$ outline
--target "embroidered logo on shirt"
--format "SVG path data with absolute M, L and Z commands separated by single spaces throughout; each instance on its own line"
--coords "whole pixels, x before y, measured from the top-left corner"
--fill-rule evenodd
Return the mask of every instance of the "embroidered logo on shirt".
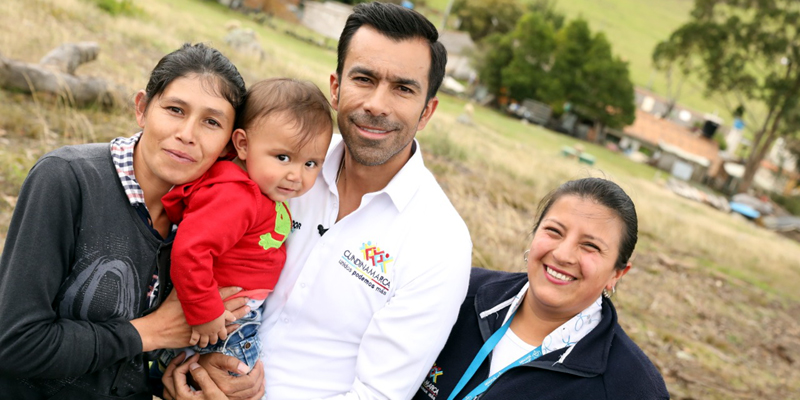
M 272 248 L 279 248 L 286 239 L 292 228 L 292 222 L 289 217 L 289 214 L 283 202 L 276 202 L 276 206 L 275 208 L 276 214 L 274 232 L 283 236 L 278 239 L 274 238 L 272 232 L 269 232 L 260 236 L 259 244 L 264 250 L 268 250 Z
M 432 383 L 437 383 L 437 380 L 438 376 L 443 375 L 442 368 L 437 366 L 434 364 L 429 374 L 429 378 L 434 382 Z
M 339 264 L 353 276 L 382 295 L 386 295 L 391 285 L 391 280 L 386 276 L 388 269 L 388 265 L 393 259 L 388 253 L 380 249 L 377 245 L 370 241 L 361 244 L 358 252 L 349 250 L 345 250 L 342 255 Z
M 393 260 L 389 254 L 382 250 L 376 245 L 372 245 L 372 241 L 366 242 L 368 243 L 363 243 L 360 249 L 365 260 L 370 261 L 374 267 L 380 266 L 381 270 L 384 274 L 387 272 L 387 264 Z
M 419 390 L 424 393 L 431 399 L 435 400 L 439 393 L 439 389 L 436 385 L 438 376 L 443 375 L 442 368 L 437 367 L 435 363 L 430 371 L 428 376 L 422 384 Z

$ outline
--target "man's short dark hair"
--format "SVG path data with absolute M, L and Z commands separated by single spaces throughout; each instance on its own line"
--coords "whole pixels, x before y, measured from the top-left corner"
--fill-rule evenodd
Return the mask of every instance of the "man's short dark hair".
M 338 47 L 337 76 L 341 80 L 346 54 L 352 37 L 359 28 L 364 25 L 369 25 L 385 36 L 396 41 L 420 38 L 428 42 L 430 49 L 431 61 L 426 102 L 435 96 L 444 78 L 447 56 L 445 48 L 438 40 L 439 34 L 434 25 L 427 18 L 415 11 L 395 4 L 387 3 L 373 2 L 359 4 L 354 7 L 354 12 L 348 18 L 339 40 Z

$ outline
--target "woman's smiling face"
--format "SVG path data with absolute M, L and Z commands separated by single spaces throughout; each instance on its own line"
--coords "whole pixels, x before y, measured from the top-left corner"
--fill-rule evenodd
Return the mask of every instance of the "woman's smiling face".
M 585 309 L 600 296 L 604 288 L 611 288 L 628 271 L 614 268 L 619 252 L 624 225 L 618 215 L 612 210 L 590 199 L 574 195 L 565 195 L 554 202 L 542 219 L 531 243 L 527 265 L 528 269 L 530 304 L 538 315 L 548 315 L 555 318 L 570 318 Z

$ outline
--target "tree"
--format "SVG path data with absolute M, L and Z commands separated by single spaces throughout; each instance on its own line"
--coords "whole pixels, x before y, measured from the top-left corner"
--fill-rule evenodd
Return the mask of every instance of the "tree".
M 587 22 L 580 18 L 569 22 L 557 35 L 556 42 L 555 61 L 549 77 L 557 95 L 551 98 L 550 102 L 556 108 L 567 102 L 573 105 L 577 113 L 595 121 L 598 134 L 602 133 L 604 126 L 619 128 L 633 122 L 635 115 L 633 85 L 629 77 L 627 64 L 612 55 L 610 44 L 602 33 L 592 34 Z M 603 139 L 601 134 L 598 139 Z
M 576 19 L 559 31 L 556 37 L 557 48 L 555 52 L 555 60 L 552 73 L 552 77 L 560 95 L 552 100 L 562 103 L 566 102 L 575 103 L 588 89 L 590 84 L 587 80 L 585 68 L 588 61 L 588 57 L 593 46 L 593 38 L 587 22 L 582 19 Z
M 511 43 L 512 53 L 511 58 L 501 71 L 502 84 L 507 88 L 510 97 L 520 100 L 528 98 L 549 102 L 555 95 L 553 89 L 552 80 L 548 78 L 548 74 L 553 64 L 553 53 L 555 49 L 555 35 L 552 28 L 539 14 L 530 12 L 524 15 L 518 22 L 515 30 L 508 35 Z
M 509 64 L 513 56 L 512 40 L 510 36 L 498 33 L 494 33 L 483 39 L 479 45 L 480 50 L 474 60 L 478 74 L 482 82 L 488 89 L 491 94 L 498 95 L 503 87 L 502 73 L 502 69 Z
M 696 0 L 690 21 L 677 29 L 660 47 L 667 50 L 653 55 L 657 62 L 696 63 L 695 71 L 704 83 L 707 95 L 734 96 L 740 105 L 748 101 L 762 103 L 766 109 L 766 114 L 758 118 L 758 128 L 754 135 L 753 144 L 745 166 L 745 172 L 739 191 L 746 191 L 751 185 L 759 165 L 777 138 L 797 131 L 800 127 L 800 28 L 800 3 L 795 0 Z
M 504 34 L 498 33 L 491 34 L 478 43 L 480 50 L 474 59 L 481 82 L 486 85 L 490 92 L 498 97 L 507 95 L 518 100 L 529 98 L 542 100 L 550 97 L 548 85 L 550 81 L 546 76 L 552 65 L 552 54 L 555 47 L 554 31 L 538 14 L 527 13 L 519 21 L 513 32 Z
M 800 137 L 792 137 L 787 140 L 786 149 L 795 157 L 796 163 L 795 167 L 797 171 L 800 171 Z
M 582 19 L 572 21 L 556 33 L 552 23 L 563 23 L 556 14 L 531 11 L 520 17 L 514 30 L 506 34 L 492 34 L 479 43 L 483 51 L 476 60 L 481 80 L 496 97 L 505 94 L 516 100 L 533 99 L 547 103 L 555 109 L 559 109 L 566 101 L 575 106 L 576 112 L 595 121 L 598 133 L 602 133 L 604 126 L 618 128 L 633 122 L 635 115 L 633 85 L 630 80 L 627 63 L 612 55 L 610 44 L 603 34 L 592 34 L 586 21 Z M 550 3 L 539 1 L 545 5 Z
M 682 89 L 686 81 L 692 70 L 691 58 L 680 58 L 676 56 L 682 51 L 677 44 L 669 41 L 665 41 L 658 44 L 655 49 L 652 56 L 653 64 L 655 70 L 663 72 L 666 78 L 666 93 L 667 101 L 666 108 L 661 115 L 663 117 L 668 117 L 672 112 L 681 94 Z
M 453 4 L 452 12 L 460 21 L 459 29 L 469 33 L 473 41 L 477 42 L 493 33 L 506 33 L 513 30 L 523 11 L 517 0 L 458 0 Z
M 556 0 L 529 0 L 527 7 L 527 12 L 532 12 L 537 13 L 543 17 L 553 28 L 556 31 L 560 30 L 564 25 L 566 19 L 563 14 L 556 10 Z
M 578 108 L 582 109 L 589 117 L 595 121 L 598 134 L 598 141 L 602 140 L 603 127 L 621 128 L 632 123 L 635 119 L 634 87 L 630 79 L 627 63 L 619 58 L 612 55 L 611 46 L 604 34 L 599 33 L 594 36 L 584 69 L 585 78 L 588 83 L 588 90 L 578 97 L 570 100 Z

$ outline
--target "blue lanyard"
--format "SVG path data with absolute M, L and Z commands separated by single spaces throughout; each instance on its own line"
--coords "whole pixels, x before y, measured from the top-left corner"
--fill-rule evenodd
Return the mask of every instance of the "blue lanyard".
M 464 387 L 472 377 L 491 351 L 495 348 L 508 329 L 515 315 L 512 315 L 505 324 L 488 339 L 481 348 L 451 393 L 447 400 L 453 400 L 455 397 Z M 494 374 L 479 385 L 463 398 L 463 400 L 473 400 L 483 393 L 504 373 L 513 368 L 523 365 L 540 357 L 542 354 L 541 345 L 533 350 Z

